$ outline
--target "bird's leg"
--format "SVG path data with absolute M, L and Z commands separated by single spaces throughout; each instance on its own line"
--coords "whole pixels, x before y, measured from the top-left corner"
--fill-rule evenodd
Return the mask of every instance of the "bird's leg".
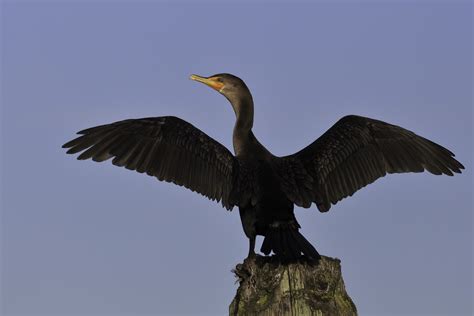
M 251 236 L 253 237 L 249 237 L 249 249 L 248 258 L 252 258 L 256 257 L 256 254 L 254 250 L 255 246 L 256 238 L 256 236 Z

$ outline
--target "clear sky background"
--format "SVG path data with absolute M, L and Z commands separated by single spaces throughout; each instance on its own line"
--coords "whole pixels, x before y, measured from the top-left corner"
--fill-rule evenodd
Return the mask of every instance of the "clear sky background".
M 398 124 L 453 150 L 467 169 L 463 175 L 438 177 L 428 174 L 386 176 L 335 206 L 325 215 L 314 208 L 295 210 L 304 234 L 322 254 L 340 258 L 346 286 L 361 315 L 470 315 L 472 311 L 472 105 L 472 37 L 472 3 L 460 1 L 429 1 L 277 3 L 261 2 L 257 4 L 222 2 L 103 1 L 2 1 L 2 50 L 2 89 L 1 306 L 3 315 L 225 315 L 237 288 L 231 269 L 246 257 L 248 244 L 242 230 L 237 210 L 230 212 L 192 192 L 106 163 L 76 160 L 59 147 L 81 129 L 128 118 L 174 115 L 187 120 L 230 148 L 234 114 L 225 98 L 209 88 L 187 79 L 191 73 L 206 75 L 222 72 L 234 73 L 246 81 L 255 98 L 255 135 L 276 155 L 292 154 L 310 143 L 344 115 L 359 114 Z

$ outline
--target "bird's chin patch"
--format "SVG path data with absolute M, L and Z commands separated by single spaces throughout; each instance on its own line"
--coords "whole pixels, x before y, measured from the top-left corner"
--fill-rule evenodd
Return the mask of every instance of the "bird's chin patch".
M 225 87 L 223 83 L 216 80 L 212 80 L 212 77 L 211 79 L 212 81 L 205 82 L 206 84 L 215 90 L 221 93 L 223 93 L 222 92 L 224 88 Z

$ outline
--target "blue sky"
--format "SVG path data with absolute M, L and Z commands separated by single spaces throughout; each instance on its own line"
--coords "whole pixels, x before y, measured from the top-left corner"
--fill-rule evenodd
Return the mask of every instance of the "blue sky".
M 237 287 L 231 269 L 245 258 L 248 246 L 237 211 L 230 212 L 192 192 L 106 163 L 99 164 L 66 156 L 60 146 L 80 129 L 127 118 L 174 115 L 187 120 L 230 148 L 234 115 L 228 102 L 219 94 L 188 79 L 191 73 L 206 75 L 222 72 L 234 73 L 246 81 L 255 99 L 255 135 L 276 155 L 292 154 L 307 145 L 345 114 L 360 114 L 400 125 L 449 148 L 468 169 L 458 177 L 437 177 L 427 174 L 387 176 L 321 214 L 315 208 L 295 210 L 304 234 L 322 254 L 341 259 L 346 286 L 361 315 L 466 315 L 472 314 L 472 102 L 472 3 L 467 1 L 430 1 L 271 3 L 131 1 L 2 1 L 1 146 L 1 313 L 10 315 L 225 315 Z

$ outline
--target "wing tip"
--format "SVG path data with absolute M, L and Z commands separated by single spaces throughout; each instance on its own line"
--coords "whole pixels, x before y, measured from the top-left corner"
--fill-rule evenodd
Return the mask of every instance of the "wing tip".
M 72 139 L 74 140 L 71 140 L 63 144 L 61 147 L 62 148 L 67 149 L 65 148 L 70 148 L 74 146 L 74 143 L 76 139 Z
M 84 129 L 83 129 L 77 132 L 76 134 L 80 135 L 84 135 L 88 133 L 93 130 L 97 130 L 98 127 L 99 127 L 99 128 L 103 126 L 103 125 L 99 126 L 92 127 Z
M 327 203 L 316 203 L 316 205 L 318 209 L 321 213 L 324 213 L 329 211 L 331 207 L 331 205 L 328 201 Z
M 74 147 L 71 148 L 67 147 L 62 147 L 64 148 L 68 148 L 70 149 L 66 151 L 66 154 L 75 154 L 76 152 L 74 149 Z

